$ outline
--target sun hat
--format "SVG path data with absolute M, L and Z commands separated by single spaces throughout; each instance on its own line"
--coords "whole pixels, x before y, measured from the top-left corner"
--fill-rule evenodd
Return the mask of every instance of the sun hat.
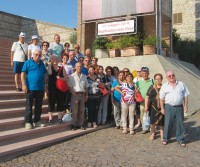
M 32 37 L 32 41 L 34 39 L 38 39 L 38 36 L 37 35 L 33 35 Z
M 21 37 L 25 37 L 27 35 L 23 32 L 22 32 L 17 36 Z

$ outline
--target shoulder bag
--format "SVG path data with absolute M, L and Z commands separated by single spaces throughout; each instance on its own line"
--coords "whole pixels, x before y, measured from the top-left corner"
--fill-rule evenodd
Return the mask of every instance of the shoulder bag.
M 65 92 L 69 90 L 69 88 L 66 82 L 60 78 L 58 80 L 57 78 L 56 84 L 56 88 L 60 91 L 65 93 Z M 59 70 L 58 75 L 58 77 L 61 72 L 63 68 L 62 66 Z

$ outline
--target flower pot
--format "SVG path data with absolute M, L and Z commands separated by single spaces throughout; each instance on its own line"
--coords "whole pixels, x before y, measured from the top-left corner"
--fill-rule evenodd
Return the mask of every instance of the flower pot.
M 109 54 L 110 58 L 116 57 L 120 57 L 121 53 L 120 55 L 120 50 L 118 49 L 109 49 Z
M 169 49 L 167 48 L 162 48 L 162 55 L 168 57 L 169 57 Z
M 95 52 L 95 57 L 100 58 L 109 58 L 109 54 L 107 49 L 96 49 Z
M 129 47 L 127 48 L 121 49 L 121 57 L 135 56 L 138 56 L 139 54 L 139 50 L 140 52 L 139 47 Z
M 144 45 L 143 48 L 143 55 L 152 55 L 156 54 L 156 47 L 153 45 Z

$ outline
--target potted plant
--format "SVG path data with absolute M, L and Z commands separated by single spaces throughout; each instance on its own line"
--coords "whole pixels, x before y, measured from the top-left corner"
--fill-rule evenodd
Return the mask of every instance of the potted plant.
M 121 55 L 117 41 L 118 40 L 112 40 L 108 41 L 108 43 L 106 45 L 106 46 L 109 51 L 109 57 L 111 58 L 116 57 L 120 57 Z
M 140 52 L 139 46 L 141 42 L 141 41 L 139 37 L 140 36 L 134 35 L 130 35 L 128 36 L 121 36 L 117 41 L 118 45 L 121 50 L 121 57 L 134 56 L 140 55 L 139 54 L 139 50 Z
M 156 53 L 156 37 L 154 36 L 150 36 L 152 35 L 149 36 L 143 40 L 143 55 L 152 55 Z
M 164 40 L 162 40 L 162 54 L 163 56 L 167 56 L 168 58 L 169 54 L 169 47 L 166 41 Z
M 108 39 L 104 38 L 96 38 L 93 43 L 92 46 L 93 53 L 95 53 L 95 57 L 100 58 L 108 58 L 109 56 L 108 51 L 106 47 L 106 43 L 108 42 Z

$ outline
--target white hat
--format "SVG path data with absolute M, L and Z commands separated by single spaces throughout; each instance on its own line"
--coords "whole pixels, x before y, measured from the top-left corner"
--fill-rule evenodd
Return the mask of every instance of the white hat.
M 19 35 L 19 37 L 25 37 L 27 35 L 23 32 L 22 31 Z
M 32 41 L 34 39 L 38 39 L 38 36 L 37 35 L 33 35 L 32 37 Z

